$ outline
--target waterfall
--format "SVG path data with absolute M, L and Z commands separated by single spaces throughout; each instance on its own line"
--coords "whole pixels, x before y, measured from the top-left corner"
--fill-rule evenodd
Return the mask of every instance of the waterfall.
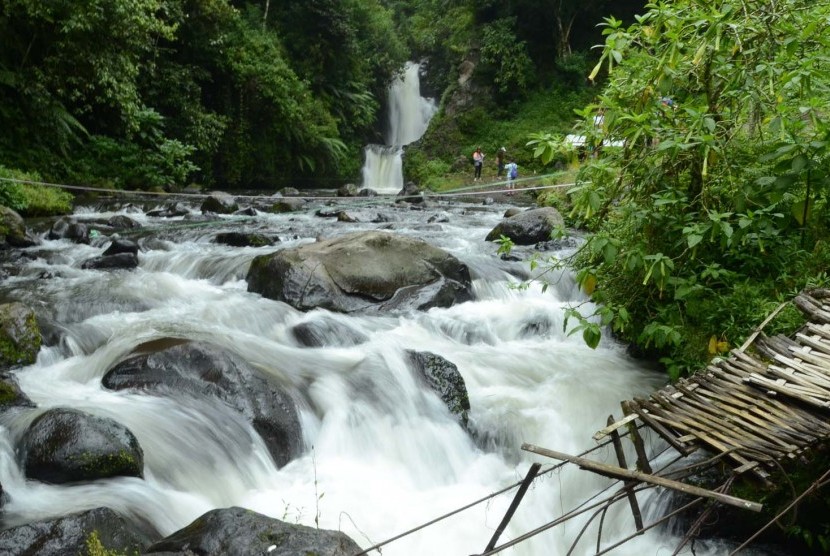
M 434 100 L 422 97 L 420 93 L 419 63 L 408 62 L 401 75 L 395 77 L 388 90 L 388 99 L 387 128 L 384 134 L 385 145 L 367 145 L 364 150 L 365 162 L 362 171 L 362 187 L 386 194 L 397 194 L 403 187 L 402 164 L 403 147 L 419 139 L 426 130 L 430 120 L 437 109 Z
M 292 523 L 343 531 L 364 548 L 419 526 L 521 480 L 532 462 L 555 463 L 519 450 L 523 441 L 575 455 L 595 446 L 592 435 L 604 426 L 609 413 L 620 417 L 619 401 L 650 393 L 666 379 L 628 356 L 624 348 L 605 336 L 595 350 L 564 329 L 564 310 L 572 303 L 591 305 L 566 269 L 546 276 L 549 286 L 516 287 L 529 272 L 527 263 L 504 260 L 484 237 L 499 222 L 507 206 L 452 203 L 411 211 L 379 197 L 373 209 L 395 223 L 395 233 L 416 237 L 452 253 L 470 268 L 475 299 L 452 307 L 399 315 L 374 316 L 335 314 L 319 308 L 305 313 L 246 291 L 245 274 L 255 256 L 313 241 L 323 230 L 328 235 L 385 227 L 366 220 L 337 226 L 314 215 L 326 203 L 309 203 L 307 211 L 284 214 L 259 213 L 254 217 L 219 216 L 209 227 L 182 226 L 175 220 L 136 216 L 153 235 L 143 240 L 138 269 L 109 272 L 82 269 L 81 262 L 100 253 L 100 248 L 56 239 L 30 249 L 13 278 L 0 283 L 0 297 L 19 300 L 43 311 L 55 339 L 40 351 L 36 363 L 14 372 L 22 389 L 38 408 L 0 413 L 0 483 L 7 498 L 3 509 L 5 526 L 19 525 L 105 505 L 169 535 L 211 509 L 238 505 Z M 279 469 L 249 422 L 217 400 L 182 399 L 143 391 L 111 391 L 100 385 L 104 374 L 141 344 L 168 337 L 205 341 L 234 351 L 296 400 L 304 435 L 302 453 Z M 36 414 L 51 407 L 69 407 L 118 420 L 134 433 L 145 453 L 144 479 L 125 477 L 61 486 L 26 479 L 14 451 L 15 443 Z M 384 556 L 438 555 L 461 556 L 481 553 L 509 506 L 515 491 L 510 491 L 382 547 Z M 569 512 L 594 496 L 606 496 L 620 485 L 571 465 L 538 478 L 500 539 L 512 540 Z M 424 387 L 405 361 L 407 350 L 429 351 L 456 364 L 469 392 L 471 433 L 458 424 L 435 392 Z M 533 537 L 504 553 L 522 556 L 565 555 L 591 513 Z M 357 346 L 302 347 L 291 334 L 297 324 L 332 321 L 366 339 Z M 615 556 L 652 556 L 671 553 L 684 534 L 653 528 L 611 552 Z M 213 242 L 216 233 L 230 231 L 284 231 L 284 240 L 275 246 L 235 248 Z M 634 533 L 631 511 L 622 502 L 602 517 L 602 547 Z M 572 552 L 577 556 L 595 554 L 599 526 L 596 520 Z M 663 511 L 649 492 L 637 494 L 648 524 Z M 87 210 L 76 213 L 78 220 L 107 221 L 115 212 Z M 725 554 L 725 549 L 698 542 L 697 555 Z M 611 446 L 589 456 L 604 462 L 616 462 Z

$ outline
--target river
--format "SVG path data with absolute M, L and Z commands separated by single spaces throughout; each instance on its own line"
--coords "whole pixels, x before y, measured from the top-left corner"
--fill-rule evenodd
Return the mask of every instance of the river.
M 93 221 L 127 213 L 145 227 L 133 238 L 140 243 L 139 267 L 130 271 L 82 270 L 81 264 L 105 248 L 44 239 L 19 272 L 0 285 L 0 298 L 21 300 L 37 309 L 49 339 L 34 364 L 15 372 L 23 390 L 38 408 L 4 416 L 0 430 L 0 481 L 7 495 L 5 527 L 104 505 L 151 524 L 169 535 L 210 509 L 239 505 L 289 522 L 343 531 L 366 548 L 520 481 L 532 462 L 556 463 L 520 450 L 524 441 L 574 455 L 596 445 L 592 436 L 611 414 L 620 417 L 619 402 L 662 386 L 665 377 L 626 355 L 624 347 L 605 336 L 596 350 L 563 331 L 564 308 L 587 301 L 567 270 L 548 276 L 546 289 L 538 282 L 518 288 L 530 274 L 528 262 L 503 260 L 484 238 L 508 206 L 475 202 L 434 202 L 421 211 L 394 205 L 389 197 L 344 199 L 364 222 L 344 223 L 314 215 L 332 201 L 316 200 L 303 212 L 222 217 L 209 223 L 151 217 L 129 211 L 130 205 L 77 207 L 75 218 Z M 306 313 L 246 291 L 245 275 L 254 256 L 353 231 L 376 229 L 417 237 L 452 253 L 472 269 L 475 300 L 444 309 L 385 316 L 341 315 L 317 309 Z M 278 470 L 258 435 L 238 414 L 216 401 L 188 401 L 129 391 L 109 391 L 101 386 L 102 375 L 141 343 L 172 336 L 214 343 L 238 353 L 292 394 L 300 409 L 305 445 L 302 455 Z M 14 453 L 15 440 L 37 414 L 52 407 L 70 407 L 121 421 L 136 435 L 145 453 L 145 476 L 57 486 L 25 480 Z M 512 500 L 514 490 L 383 546 L 384 556 L 438 555 L 463 556 L 481 553 Z M 554 519 L 612 485 L 608 479 L 568 466 L 537 479 L 501 539 L 503 543 Z M 405 350 L 430 351 L 456 364 L 469 391 L 471 435 L 452 417 L 437 395 L 417 382 L 405 361 Z M 353 347 L 301 347 L 290 333 L 291 326 L 319 319 L 335 319 L 369 340 Z M 527 556 L 565 555 L 585 521 L 580 517 L 543 533 L 503 553 Z M 616 555 L 670 554 L 681 539 L 670 532 L 654 529 L 613 551 Z M 603 520 L 603 546 L 634 533 L 633 519 L 626 503 L 620 503 Z M 236 248 L 214 243 L 215 234 L 228 231 L 256 231 L 281 237 L 275 246 Z M 646 494 L 639 495 L 648 522 L 659 516 L 662 507 Z M 584 536 L 573 554 L 595 553 L 596 526 Z M 614 464 L 613 450 L 605 447 L 589 457 Z M 381 214 L 386 222 L 370 223 L 368 216 Z

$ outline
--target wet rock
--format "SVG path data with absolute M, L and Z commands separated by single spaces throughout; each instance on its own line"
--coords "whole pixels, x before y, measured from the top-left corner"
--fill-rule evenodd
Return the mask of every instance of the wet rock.
M 299 344 L 308 347 L 321 347 L 326 346 L 347 347 L 361 344 L 369 340 L 366 335 L 342 322 L 329 318 L 323 318 L 297 324 L 290 331 Z
M 364 188 L 359 191 L 357 195 L 361 197 L 374 197 L 378 195 L 377 191 L 373 189 L 368 188 Z
M 118 214 L 111 217 L 107 220 L 107 225 L 116 230 L 135 229 L 141 228 L 142 226 L 139 222 L 125 215 Z
M 58 484 L 99 479 L 120 476 L 143 477 L 143 452 L 132 432 L 114 419 L 92 415 L 70 408 L 49 409 L 35 419 L 28 428 L 22 440 L 21 457 L 27 478 Z
M 85 244 L 90 244 L 90 232 L 88 227 L 85 223 L 80 223 L 70 218 L 61 218 L 54 223 L 50 229 L 47 236 L 50 240 L 65 239 L 78 243 Z
M 266 208 L 266 211 L 272 213 L 283 213 L 300 211 L 305 209 L 306 202 L 304 199 L 296 197 L 287 197 L 275 200 L 271 205 Z
M 277 192 L 277 196 L 278 195 L 285 197 L 295 197 L 300 196 L 300 191 L 293 187 L 284 187 Z
M 555 229 L 564 227 L 564 220 L 558 211 L 550 206 L 523 211 L 513 216 L 504 219 L 486 235 L 485 241 L 496 241 L 503 235 L 509 237 L 516 245 L 531 245 L 550 240 Z
M 37 406 L 21 390 L 14 375 L 3 373 L 0 376 L 0 412 L 4 411 L 11 408 L 16 407 L 32 408 Z
M 219 347 L 199 342 L 187 342 L 174 345 L 158 345 L 158 350 L 131 357 L 113 367 L 102 379 L 103 386 L 114 390 L 135 389 L 152 391 L 156 393 L 178 393 L 198 397 L 209 396 L 220 400 L 243 415 L 263 439 L 277 465 L 282 466 L 298 454 L 301 447 L 301 431 L 298 414 L 290 397 L 271 383 L 240 357 Z
M 424 203 L 424 193 L 415 183 L 410 181 L 402 189 L 397 195 L 396 202 L 420 203 Z
M 423 241 L 384 232 L 361 232 L 256 257 L 252 262 L 247 276 L 248 290 L 272 299 L 284 301 L 301 311 L 319 307 L 339 312 L 374 312 L 445 307 L 471 299 L 471 283 L 469 269 L 452 255 Z
M 358 187 L 354 184 L 350 183 L 342 186 L 337 190 L 337 197 L 353 197 L 357 196 L 358 192 Z
M 238 210 L 239 207 L 234 197 L 222 191 L 214 191 L 204 200 L 200 208 L 201 212 L 209 212 L 219 214 L 230 214 Z
M 429 387 L 437 393 L 444 402 L 451 413 L 457 417 L 462 426 L 467 427 L 470 404 L 465 382 L 456 365 L 440 356 L 429 352 L 422 352 L 407 350 L 407 355 L 411 364 L 419 373 Z
M 113 255 L 105 255 L 89 259 L 84 261 L 81 266 L 82 269 L 95 269 L 99 270 L 114 269 L 132 269 L 137 267 L 139 263 L 136 253 L 118 253 Z
M 42 343 L 42 336 L 33 310 L 24 304 L 17 302 L 0 304 L 0 370 L 22 365 L 29 365 L 34 363 Z
M 214 239 L 215 243 L 236 247 L 259 247 L 272 245 L 276 242 L 270 238 L 258 233 L 231 232 L 217 234 Z
M 25 227 L 23 218 L 16 212 L 10 208 L 0 205 L 0 248 L 7 247 L 13 247 L 22 248 L 34 246 L 40 243 L 39 239 L 30 233 Z
M 0 532 L 0 554 L 15 555 L 59 556 L 97 554 L 137 554 L 152 541 L 153 537 L 109 508 L 96 508 L 54 519 L 39 521 L 6 529 Z
M 241 209 L 234 212 L 233 214 L 239 216 L 250 216 L 252 217 L 257 215 L 258 211 L 253 207 L 246 207 L 248 208 Z
M 337 221 L 347 223 L 356 223 L 361 221 L 358 218 L 352 215 L 345 211 L 340 211 L 337 216 Z
M 137 255 L 139 248 L 138 244 L 134 241 L 122 239 L 114 239 L 111 243 L 109 247 L 104 251 L 103 256 L 109 256 L 124 253 L 135 255 Z
M 147 212 L 147 216 L 169 218 L 183 216 L 190 214 L 190 211 L 188 207 L 182 203 L 178 202 L 170 203 L 159 209 L 155 209 Z
M 240 507 L 232 507 L 209 511 L 184 528 L 151 545 L 144 553 L 149 554 L 167 553 L 184 555 L 191 554 L 218 556 L 259 555 L 274 556 L 352 556 L 362 550 L 351 538 L 341 532 L 291 524 Z

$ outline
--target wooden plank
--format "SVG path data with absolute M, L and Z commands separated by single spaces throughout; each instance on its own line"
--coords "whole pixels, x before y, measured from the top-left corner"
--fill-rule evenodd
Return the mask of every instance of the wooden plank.
M 633 399 L 636 403 L 631 405 L 631 409 L 640 416 L 640 419 L 661 436 L 665 440 L 677 451 L 685 456 L 689 455 L 694 451 L 677 442 L 676 436 L 667 429 L 657 422 L 646 412 L 642 408 L 648 409 L 649 402 L 638 398 Z
M 769 375 L 784 379 L 788 382 L 793 383 L 801 387 L 802 393 L 814 396 L 820 399 L 830 398 L 830 390 L 823 388 L 821 384 L 811 379 L 811 375 L 802 371 L 798 371 L 792 368 L 783 368 L 776 365 L 770 365 L 767 370 Z
M 633 444 L 638 457 L 637 464 L 638 470 L 650 474 L 652 470 L 648 456 L 645 449 L 644 443 L 637 427 L 633 421 L 628 424 L 629 436 Z M 623 401 L 621 404 L 621 408 L 625 416 L 636 415 L 631 406 L 631 402 Z
M 693 393 L 689 393 L 690 402 L 693 401 L 700 403 L 706 403 L 711 407 L 713 412 L 722 412 L 726 415 L 726 419 L 732 422 L 737 426 L 752 433 L 754 435 L 780 447 L 783 451 L 791 451 L 799 447 L 783 440 L 771 433 L 764 422 L 759 419 L 753 417 L 747 412 L 738 410 L 727 405 L 704 399 L 703 393 L 697 394 Z
M 718 440 L 714 438 L 706 431 L 704 427 L 678 415 L 671 416 L 663 416 L 653 412 L 649 415 L 656 421 L 662 423 L 678 430 L 693 434 L 698 437 L 699 441 L 712 447 L 715 453 L 724 453 L 740 465 L 750 462 L 732 450 L 738 448 L 741 446 L 732 444 L 728 439 L 722 438 Z M 765 472 L 762 477 L 768 476 Z
M 764 397 L 760 398 L 756 395 L 757 388 L 742 382 L 738 385 L 719 376 L 712 380 L 716 385 L 721 386 L 735 396 L 746 400 L 760 410 L 766 411 L 789 424 L 789 426 L 796 428 L 803 433 L 813 437 L 817 434 L 816 428 L 824 428 L 830 433 L 830 424 L 826 425 L 820 420 L 817 424 L 814 416 L 806 410 L 783 403 L 779 400 Z
M 766 453 L 772 452 L 772 456 L 785 451 L 781 447 L 750 434 L 724 419 L 720 419 L 702 411 L 696 411 L 694 407 L 677 400 L 675 406 L 677 418 L 686 422 L 729 444 L 748 447 Z
M 758 374 L 755 374 L 745 379 L 750 383 L 759 385 L 770 390 L 800 401 L 804 403 L 820 409 L 826 409 L 830 407 L 830 403 L 815 399 L 809 396 L 800 394 L 793 389 L 781 385 Z
M 702 389 L 698 391 L 703 395 L 709 396 L 715 404 L 727 411 L 738 414 L 743 418 L 769 431 L 771 435 L 785 437 L 781 440 L 797 447 L 806 442 L 813 441 L 814 437 L 805 435 L 794 429 L 787 423 L 778 419 L 771 411 L 764 411 L 758 407 L 750 405 L 738 400 L 708 389 Z
M 638 481 L 630 480 L 624 480 L 624 484 L 627 492 L 626 493 L 634 518 L 637 531 L 643 531 L 643 526 L 642 516 L 636 496 L 633 490 Z M 628 467 L 619 434 L 615 429 L 611 434 L 612 440 L 620 467 L 627 470 Z M 614 420 L 613 416 L 608 416 L 608 425 L 614 424 Z
M 751 511 L 760 512 L 763 508 L 762 504 L 738 498 L 733 496 L 711 491 L 654 475 L 629 470 L 562 453 L 525 443 L 521 446 L 523 450 L 562 461 L 567 461 L 585 469 L 607 476 L 620 479 L 626 479 L 648 483 L 678 491 L 690 495 L 715 500 L 722 503 Z
M 632 421 L 636 420 L 638 416 L 636 414 L 632 413 L 617 421 L 596 432 L 593 436 L 594 439 L 598 441 L 600 440 L 612 432 L 626 425 Z
M 825 354 L 830 354 L 830 346 L 821 341 L 814 339 L 801 333 L 797 333 L 796 336 L 801 344 L 809 346 L 818 351 Z
M 494 548 L 504 530 L 509 523 L 530 485 L 538 473 L 539 469 L 541 468 L 541 464 L 533 463 L 521 484 L 512 501 L 505 515 L 494 533 L 490 541 L 484 551 L 486 553 Z

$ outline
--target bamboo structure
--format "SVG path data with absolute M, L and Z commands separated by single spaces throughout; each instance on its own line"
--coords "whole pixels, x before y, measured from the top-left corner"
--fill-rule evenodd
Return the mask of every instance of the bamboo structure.
M 750 471 L 763 480 L 769 479 L 769 470 L 775 463 L 794 459 L 830 435 L 830 342 L 830 303 L 830 290 L 814 290 L 800 293 L 792 302 L 806 315 L 808 322 L 792 337 L 779 336 L 769 337 L 759 330 L 752 335 L 752 341 L 709 365 L 705 370 L 651 394 L 648 398 L 637 398 L 623 403 L 626 417 L 597 432 L 594 437 L 598 440 L 639 419 L 681 453 L 688 454 L 700 449 L 723 456 L 732 466 L 735 474 Z

